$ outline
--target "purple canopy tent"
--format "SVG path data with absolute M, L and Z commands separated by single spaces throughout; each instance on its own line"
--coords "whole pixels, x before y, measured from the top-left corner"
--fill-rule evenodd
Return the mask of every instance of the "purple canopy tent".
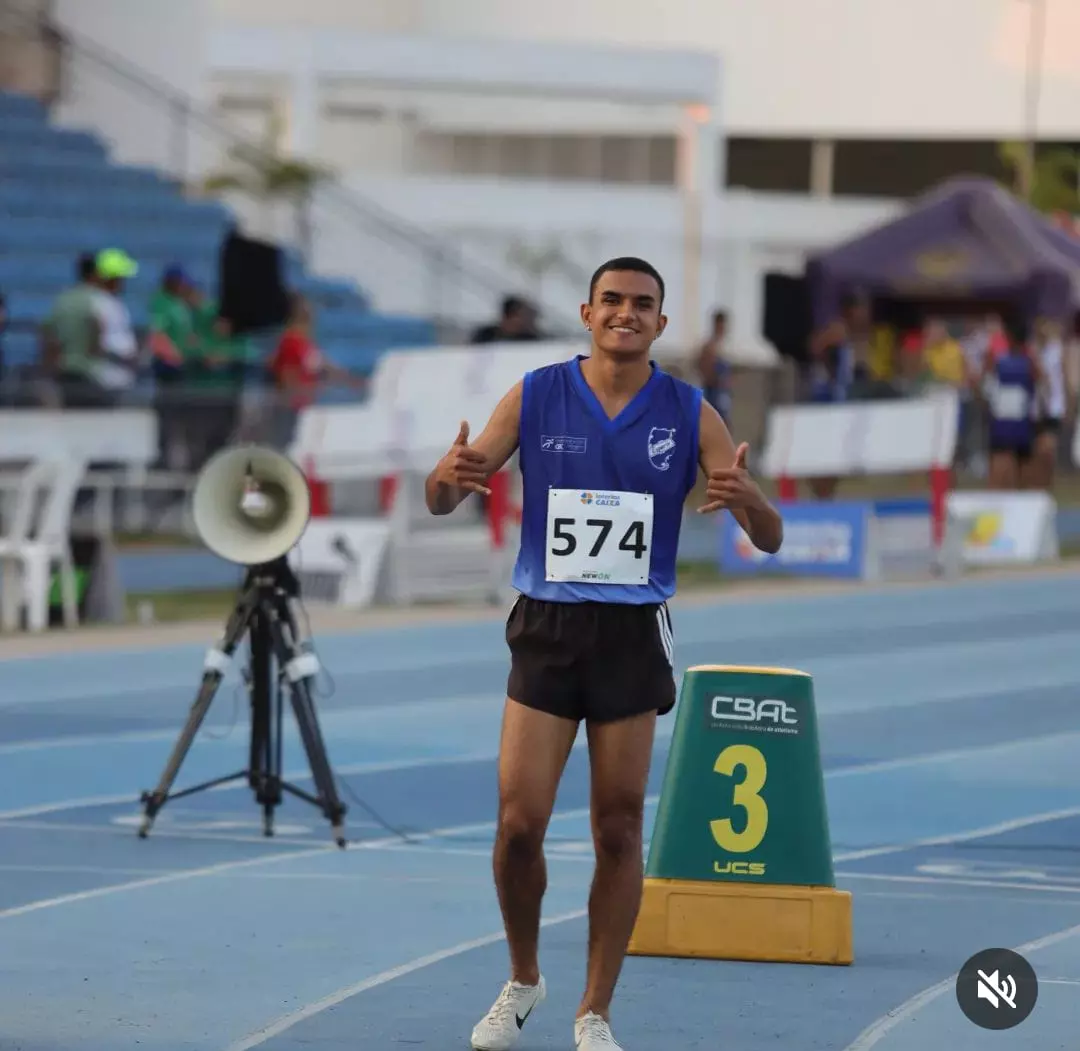
M 1066 235 L 994 181 L 981 178 L 962 178 L 949 181 L 915 201 L 908 213 L 850 241 L 812 256 L 805 269 L 815 327 L 835 319 L 846 295 L 857 290 L 876 297 L 926 302 L 935 300 L 1008 302 L 1030 320 L 1038 315 L 1069 321 L 1080 307 L 1080 243 L 1074 246 Z

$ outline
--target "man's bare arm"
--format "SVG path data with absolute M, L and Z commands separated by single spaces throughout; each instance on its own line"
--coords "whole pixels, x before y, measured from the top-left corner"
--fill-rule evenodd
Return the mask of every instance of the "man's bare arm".
M 469 424 L 463 420 L 457 438 L 426 479 L 425 492 L 427 507 L 433 515 L 450 515 L 470 493 L 489 494 L 487 480 L 503 467 L 518 448 L 523 381 L 519 381 L 499 402 L 485 427 L 472 444 L 469 443 Z
M 703 399 L 700 420 L 699 463 L 707 478 L 706 504 L 698 510 L 702 513 L 723 509 L 729 510 L 759 550 L 769 553 L 779 552 L 783 538 L 783 522 L 781 516 L 764 495 L 746 468 L 745 458 L 750 446 L 743 442 L 737 449 L 725 423 L 713 406 Z

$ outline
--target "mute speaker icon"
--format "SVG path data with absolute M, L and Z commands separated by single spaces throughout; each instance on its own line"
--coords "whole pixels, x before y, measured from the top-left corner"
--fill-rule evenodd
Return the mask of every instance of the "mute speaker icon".
M 978 973 L 977 998 L 988 1000 L 995 1008 L 999 1008 L 1002 1000 L 1012 1009 L 1016 1009 L 1016 1000 L 1017 985 L 1015 979 L 1007 973 L 999 982 L 999 971 L 995 970 L 988 976 L 980 969 Z

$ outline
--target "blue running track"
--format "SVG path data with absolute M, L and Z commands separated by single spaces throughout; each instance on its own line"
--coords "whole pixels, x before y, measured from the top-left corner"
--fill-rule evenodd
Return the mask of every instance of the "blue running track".
M 165 807 L 149 840 L 137 839 L 138 795 L 155 784 L 195 693 L 204 646 L 83 653 L 5 661 L 0 731 L 0 1045 L 8 1051 L 263 1051 L 468 1048 L 469 1032 L 505 980 L 506 961 L 490 870 L 497 737 L 507 663 L 500 616 L 488 620 L 322 635 L 321 721 L 349 809 L 351 849 L 333 847 L 322 815 L 302 802 L 285 803 L 274 840 L 262 837 L 259 813 L 246 787 L 206 792 Z M 839 968 L 629 958 L 613 1011 L 614 1032 L 626 1051 L 952 1051 L 1075 1050 L 1080 1014 L 1080 576 L 970 580 L 959 584 L 676 604 L 677 663 L 783 664 L 814 674 L 838 883 L 855 894 L 856 964 Z M 572 1020 L 583 982 L 586 896 L 591 875 L 586 754 L 579 748 L 572 757 L 551 829 L 542 959 L 550 995 L 523 1032 L 521 1050 L 573 1049 Z M 970 954 L 987 947 L 1022 948 L 1041 978 L 1038 1005 L 1025 1024 L 1004 1033 L 987 1034 L 967 1021 L 956 1006 L 951 979 Z M 180 786 L 243 767 L 247 742 L 246 704 L 236 673 L 223 688 L 177 782 Z M 650 821 L 674 719 L 667 718 L 656 747 Z M 301 780 L 307 768 L 290 723 L 285 766 Z M 381 826 L 360 800 L 410 842 Z

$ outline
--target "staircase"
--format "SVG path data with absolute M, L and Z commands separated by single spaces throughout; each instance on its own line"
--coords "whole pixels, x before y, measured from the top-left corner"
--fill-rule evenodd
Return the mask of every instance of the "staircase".
M 92 134 L 52 127 L 43 103 L 30 96 L 0 92 L 0 291 L 7 301 L 9 328 L 3 339 L 7 377 L 36 365 L 38 352 L 37 327 L 49 311 L 54 297 L 73 282 L 77 256 L 106 247 L 121 247 L 140 263 L 139 275 L 127 284 L 125 299 L 137 327 L 147 324 L 149 301 L 167 264 L 181 263 L 211 295 L 216 293 L 218 252 L 235 219 L 216 201 L 188 199 L 177 183 L 152 170 L 112 164 L 105 145 Z M 390 348 L 430 346 L 436 341 L 434 324 L 422 318 L 386 316 L 375 311 L 362 291 L 350 283 L 319 278 L 307 272 L 298 256 L 286 253 L 285 279 L 289 287 L 306 295 L 314 303 L 318 344 L 338 364 L 359 374 L 370 374 L 381 354 Z

